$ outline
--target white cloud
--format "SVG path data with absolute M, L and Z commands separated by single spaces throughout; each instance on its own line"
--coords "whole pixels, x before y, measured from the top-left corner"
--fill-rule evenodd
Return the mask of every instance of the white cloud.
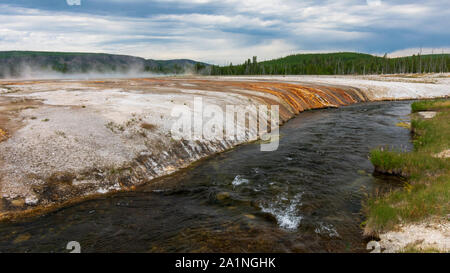
M 399 50 L 389 53 L 389 57 L 397 57 L 410 56 L 414 54 L 416 55 L 420 53 L 420 51 L 422 55 L 431 54 L 439 54 L 443 53 L 446 54 L 450 54 L 450 47 L 445 47 L 447 48 L 410 48 Z
M 381 0 L 368 0 L 366 1 L 368 6 L 374 7 L 378 7 L 382 5 L 383 4 Z
M 171 6 L 197 5 L 201 7 L 210 6 L 208 13 L 200 8 L 196 11 L 188 13 L 170 12 L 137 17 L 111 14 L 107 16 L 95 14 L 61 11 L 47 11 L 0 4 L 0 50 L 40 50 L 105 52 L 136 55 L 153 59 L 189 58 L 223 64 L 228 62 L 239 63 L 254 55 L 267 59 L 297 52 L 308 52 L 365 49 L 380 45 L 379 51 L 393 51 L 385 48 L 417 47 L 421 45 L 407 43 L 412 40 L 422 41 L 430 44 L 430 37 L 435 37 L 437 47 L 448 46 L 450 34 L 450 26 L 447 19 L 450 14 L 450 2 L 435 0 L 405 4 L 404 1 L 356 0 L 329 1 L 261 0 L 200 0 L 194 1 L 180 0 L 160 1 L 159 2 Z M 117 3 L 126 2 L 130 6 L 149 2 L 142 0 L 128 0 L 124 1 L 112 0 Z M 398 33 L 408 36 L 403 44 Z

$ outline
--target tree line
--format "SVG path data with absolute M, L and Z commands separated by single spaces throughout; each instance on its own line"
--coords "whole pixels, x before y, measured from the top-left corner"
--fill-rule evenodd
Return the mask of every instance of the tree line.
M 382 57 L 358 53 L 329 53 L 325 54 L 298 54 L 268 61 L 258 62 L 256 55 L 251 59 L 246 60 L 243 64 L 235 65 L 231 63 L 227 66 L 210 66 L 210 75 L 354 75 L 377 74 L 401 74 L 424 73 L 444 73 L 449 72 L 450 64 L 450 54 L 431 54 L 427 55 L 417 54 L 411 56 L 394 58 L 389 58 L 386 54 Z

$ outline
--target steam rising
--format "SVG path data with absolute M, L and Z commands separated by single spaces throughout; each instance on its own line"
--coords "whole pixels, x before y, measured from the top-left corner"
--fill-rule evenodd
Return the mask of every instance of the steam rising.
M 189 60 L 171 60 L 165 61 L 147 60 L 143 58 L 121 55 L 86 53 L 33 52 L 26 52 L 15 51 L 11 52 L 0 52 L 0 78 L 7 79 L 79 79 L 102 78 L 109 78 L 152 77 L 160 75 L 181 74 L 194 74 L 200 71 L 199 67 L 205 70 L 208 66 Z
M 136 67 L 132 67 L 118 71 L 106 71 L 90 70 L 85 72 L 71 73 L 65 73 L 56 71 L 49 67 L 38 67 L 27 64 L 21 63 L 14 71 L 12 74 L 10 70 L 0 66 L 0 79 L 28 79 L 32 80 L 41 79 L 83 79 L 106 78 L 135 78 L 154 77 L 159 76 L 164 74 L 160 73 L 146 72 L 142 68 Z

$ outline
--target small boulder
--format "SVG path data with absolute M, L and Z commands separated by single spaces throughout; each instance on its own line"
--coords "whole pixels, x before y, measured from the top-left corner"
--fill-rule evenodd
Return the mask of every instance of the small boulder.
M 418 112 L 418 113 L 421 118 L 428 119 L 434 118 L 436 116 L 437 112 L 431 111 L 421 111 L 423 112 Z
M 446 158 L 450 158 L 450 149 L 446 149 L 448 150 L 445 150 L 439 153 L 434 155 L 435 158 L 440 158 L 444 159 Z

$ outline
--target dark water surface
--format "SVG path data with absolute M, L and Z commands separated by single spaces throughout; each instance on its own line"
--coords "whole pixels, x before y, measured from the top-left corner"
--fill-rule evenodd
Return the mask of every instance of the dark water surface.
M 368 159 L 369 149 L 382 145 L 411 149 L 409 130 L 395 126 L 410 113 L 410 102 L 378 102 L 354 105 L 337 109 L 316 110 L 303 113 L 281 128 L 281 142 L 278 150 L 274 152 L 260 152 L 258 143 L 245 145 L 202 161 L 194 166 L 141 188 L 135 192 L 119 193 L 99 199 L 88 201 L 36 218 L 17 223 L 0 223 L 0 252 L 67 252 L 66 245 L 69 241 L 79 241 L 83 252 L 346 252 L 365 251 L 360 224 L 364 219 L 361 213 L 361 204 L 367 193 L 371 193 L 387 184 L 392 185 L 386 178 L 372 176 L 373 168 Z

